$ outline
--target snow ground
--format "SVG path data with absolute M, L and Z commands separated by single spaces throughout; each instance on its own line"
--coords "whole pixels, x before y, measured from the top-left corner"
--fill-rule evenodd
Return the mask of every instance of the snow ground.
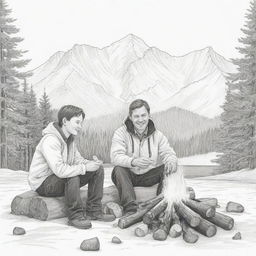
M 22 255 L 27 256 L 42 255 L 46 256 L 70 255 L 74 256 L 79 255 L 130 255 L 169 255 L 173 254 L 180 255 L 198 256 L 213 255 L 221 256 L 238 255 L 255 255 L 256 247 L 256 170 L 249 171 L 245 170 L 238 172 L 209 177 L 189 179 L 186 180 L 187 184 L 195 189 L 197 197 L 217 197 L 221 206 L 217 211 L 225 213 L 225 206 L 228 201 L 235 201 L 243 204 L 245 208 L 245 213 L 229 213 L 227 214 L 235 219 L 235 225 L 232 231 L 226 231 L 219 228 L 216 235 L 212 238 L 208 238 L 200 235 L 199 241 L 195 244 L 188 244 L 183 241 L 181 237 L 174 239 L 169 238 L 165 241 L 155 241 L 150 234 L 143 238 L 135 237 L 133 233 L 136 225 L 124 230 L 117 228 L 117 221 L 111 223 L 93 222 L 93 228 L 89 230 L 79 230 L 66 225 L 66 218 L 57 219 L 45 222 L 21 216 L 17 216 L 10 214 L 10 206 L 12 199 L 17 195 L 30 189 L 27 183 L 27 173 L 20 171 L 13 171 L 5 169 L 0 169 L 0 176 L 0 248 L 1 255 Z M 100 251 L 96 252 L 84 252 L 79 249 L 80 243 L 85 239 L 91 238 L 96 236 L 99 238 L 101 245 Z M 13 236 L 12 231 L 15 226 L 20 226 L 26 229 L 26 234 L 22 236 Z M 110 174 L 110 168 L 106 168 L 106 173 L 105 186 L 111 185 Z M 124 242 L 121 244 L 113 244 L 109 241 L 116 235 Z M 242 240 L 232 240 L 232 236 L 239 231 L 242 233 Z

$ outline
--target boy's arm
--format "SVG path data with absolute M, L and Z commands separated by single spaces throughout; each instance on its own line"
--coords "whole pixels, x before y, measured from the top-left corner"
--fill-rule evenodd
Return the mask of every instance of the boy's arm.
M 131 163 L 134 158 L 127 155 L 127 146 L 125 140 L 125 135 L 121 128 L 119 128 L 114 134 L 112 139 L 111 152 L 110 151 L 111 163 L 112 163 L 116 166 L 119 166 L 131 168 L 132 167 Z
M 50 169 L 54 172 L 55 175 L 61 178 L 65 178 L 72 177 L 80 175 L 84 175 L 86 171 L 86 165 L 82 163 L 73 165 L 69 165 L 63 161 L 63 159 L 61 153 L 61 144 L 58 139 L 53 136 L 47 136 L 49 137 L 45 138 L 43 142 L 41 147 L 42 149 L 42 153 L 48 164 Z

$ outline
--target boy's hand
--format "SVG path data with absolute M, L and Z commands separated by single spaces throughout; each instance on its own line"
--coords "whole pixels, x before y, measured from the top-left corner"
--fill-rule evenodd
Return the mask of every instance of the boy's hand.
M 103 162 L 103 161 L 98 159 L 98 158 L 95 154 L 93 157 L 93 161 L 94 161 L 101 164 L 102 166 Z

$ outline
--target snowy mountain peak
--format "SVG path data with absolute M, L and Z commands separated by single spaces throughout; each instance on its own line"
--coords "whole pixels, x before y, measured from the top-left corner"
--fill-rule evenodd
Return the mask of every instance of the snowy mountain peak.
M 34 86 L 35 92 L 40 98 L 45 87 L 54 107 L 58 108 L 64 104 L 75 104 L 86 109 L 89 117 L 113 113 L 120 110 L 123 106 L 136 98 L 143 98 L 149 102 L 153 111 L 162 111 L 175 106 L 209 117 L 213 117 L 221 113 L 221 107 L 225 98 L 226 79 L 224 75 L 235 71 L 234 65 L 220 55 L 210 46 L 194 51 L 182 56 L 173 56 L 168 53 L 157 48 L 148 46 L 142 39 L 131 33 L 119 40 L 101 49 L 87 44 L 80 45 L 76 44 L 67 52 L 58 52 L 42 65 L 33 71 L 34 75 L 27 81 Z M 97 104 L 97 112 L 95 107 Z

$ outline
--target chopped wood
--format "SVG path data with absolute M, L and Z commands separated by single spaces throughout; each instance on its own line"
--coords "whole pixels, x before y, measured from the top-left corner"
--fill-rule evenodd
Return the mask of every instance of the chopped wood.
M 210 222 L 202 218 L 198 226 L 194 227 L 195 230 L 201 234 L 206 235 L 204 236 L 210 237 L 214 236 L 216 234 L 217 230 L 216 226 Z
M 196 213 L 184 204 L 181 202 L 179 203 L 175 203 L 175 209 L 180 218 L 185 220 L 191 227 L 195 227 L 198 226 L 201 220 L 201 219 L 200 215 Z
M 146 224 L 150 224 L 155 217 L 156 217 L 167 208 L 167 201 L 163 199 L 149 211 L 145 214 L 143 218 L 143 222 Z
M 180 220 L 176 212 L 175 207 L 172 207 L 171 216 L 172 214 L 172 224 L 169 232 L 169 236 L 173 238 L 176 238 L 180 236 L 182 232 L 182 228 L 181 225 Z
M 242 238 L 241 234 L 242 233 L 238 232 L 231 238 L 234 240 L 241 240 Z
M 141 221 L 142 221 L 144 215 L 151 209 L 156 205 L 158 204 L 161 199 L 159 198 L 155 198 L 155 200 L 151 202 L 152 203 L 146 206 L 146 207 L 142 209 L 138 209 L 138 210 L 136 213 L 126 216 L 121 217 L 118 222 L 118 226 L 123 229 L 128 227 Z
M 137 237 L 142 237 L 146 236 L 149 232 L 149 230 L 148 225 L 147 225 L 143 223 L 141 224 L 137 227 L 136 228 L 134 232 Z
M 171 213 L 166 211 L 167 212 L 165 212 L 158 230 L 157 230 L 153 233 L 153 237 L 155 240 L 159 240 L 161 241 L 166 240 L 169 233 L 172 219 Z
M 223 214 L 218 212 L 216 212 L 214 217 L 207 218 L 205 219 L 216 225 L 226 230 L 231 230 L 233 228 L 234 224 L 234 219 L 229 216 Z
M 184 241 L 188 243 L 196 243 L 198 241 L 199 237 L 188 225 L 185 221 L 182 221 L 183 238 Z
M 16 196 L 13 200 L 11 204 L 11 213 L 17 215 L 24 215 L 28 217 L 34 218 L 45 221 L 47 220 L 65 217 L 67 216 L 67 209 L 65 203 L 64 197 L 44 197 L 40 196 L 35 191 L 29 191 Z M 111 186 L 104 188 L 104 193 L 102 201 L 103 207 L 106 203 L 111 202 L 120 203 L 118 192 L 115 186 Z M 156 191 L 156 187 L 135 187 L 136 198 L 141 201 L 149 200 L 153 194 L 155 195 Z M 80 193 L 84 208 L 86 207 L 87 193 L 87 189 L 81 189 Z
M 184 203 L 190 208 L 194 211 L 199 214 L 203 217 L 213 217 L 215 214 L 215 207 L 211 206 L 208 205 L 203 203 L 188 199 Z
M 221 206 L 218 205 L 218 199 L 216 198 L 198 198 L 195 200 L 203 203 L 217 208 Z

